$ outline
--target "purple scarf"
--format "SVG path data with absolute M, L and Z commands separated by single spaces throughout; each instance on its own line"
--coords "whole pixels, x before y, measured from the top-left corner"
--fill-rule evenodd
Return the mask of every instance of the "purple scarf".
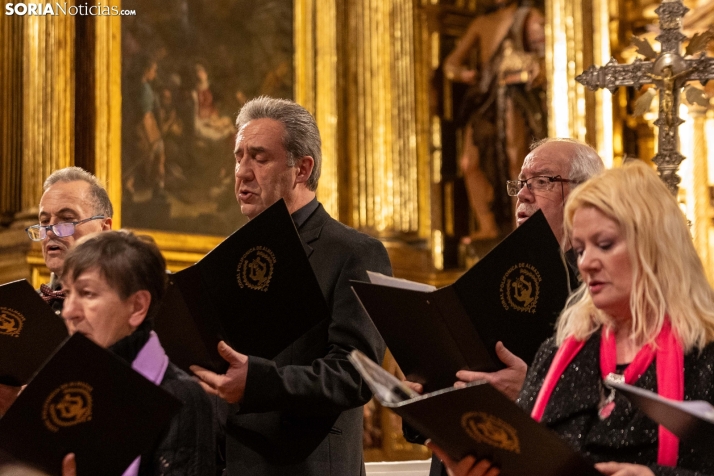
M 134 360 L 131 367 L 140 374 L 158 386 L 162 381 L 169 363 L 169 359 L 159 341 L 157 334 L 153 331 L 151 331 L 149 339 L 139 352 Z M 125 471 L 122 476 L 138 476 L 140 465 L 140 457 L 137 457 Z

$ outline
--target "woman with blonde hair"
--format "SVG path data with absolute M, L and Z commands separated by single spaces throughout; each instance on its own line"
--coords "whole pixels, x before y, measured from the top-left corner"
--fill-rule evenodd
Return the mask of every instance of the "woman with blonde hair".
M 653 170 L 642 162 L 636 162 L 606 172 L 586 182 L 571 193 L 565 208 L 565 232 L 578 256 L 578 266 L 583 283 L 571 297 L 559 319 L 555 336 L 542 345 L 530 369 L 517 403 L 596 463 L 596 468 L 605 475 L 689 475 L 714 474 L 714 454 L 698 441 L 681 441 L 633 407 L 627 399 L 607 386 L 607 380 L 614 379 L 656 392 L 663 397 L 678 400 L 704 400 L 714 402 L 714 291 L 708 283 L 703 266 L 695 251 L 686 221 L 675 199 Z M 486 460 L 471 463 L 447 461 L 453 474 L 466 475 L 499 474 Z

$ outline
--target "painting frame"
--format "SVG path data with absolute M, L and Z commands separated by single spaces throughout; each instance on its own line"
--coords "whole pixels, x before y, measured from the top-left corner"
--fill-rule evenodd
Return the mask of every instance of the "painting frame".
M 337 109 L 336 71 L 329 69 L 330 60 L 336 57 L 336 11 L 334 1 L 293 0 L 293 34 L 294 100 L 305 107 L 315 115 L 323 140 L 323 182 L 335 184 L 336 168 L 334 164 L 336 155 L 337 127 L 332 120 Z M 121 59 L 121 17 L 96 17 L 94 88 L 96 118 L 94 134 L 95 138 L 95 172 L 99 179 L 106 182 L 110 198 L 115 205 L 114 229 L 122 227 L 122 177 L 121 126 L 122 122 Z M 175 271 L 182 269 L 198 260 L 222 241 L 225 236 L 167 231 L 145 228 L 131 228 L 134 232 L 150 236 L 154 239 L 166 258 L 168 270 Z M 318 193 L 326 208 L 333 210 L 337 203 L 337 191 L 320 186 Z M 112 0 L 111 4 L 121 8 L 121 0 Z

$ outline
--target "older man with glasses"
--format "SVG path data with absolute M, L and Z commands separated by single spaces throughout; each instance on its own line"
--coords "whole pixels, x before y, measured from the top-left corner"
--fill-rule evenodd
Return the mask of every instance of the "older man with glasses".
M 547 138 L 533 144 L 523 163 L 518 179 L 506 181 L 508 195 L 517 197 L 516 215 L 517 225 L 521 225 L 537 211 L 542 210 L 546 219 L 565 254 L 572 276 L 578 276 L 576 257 L 572 250 L 570 243 L 564 243 L 563 217 L 565 200 L 571 191 L 578 185 L 604 170 L 604 164 L 595 150 L 586 144 L 567 138 Z M 457 373 L 457 377 L 464 383 L 482 379 L 486 380 L 513 400 L 518 396 L 524 380 L 527 367 L 525 363 L 499 343 L 496 349 L 497 354 L 507 368 L 491 373 L 464 371 Z
M 26 231 L 30 239 L 42 242 L 42 251 L 46 266 L 51 272 L 50 284 L 40 286 L 40 293 L 45 301 L 52 306 L 55 311 L 61 311 L 64 295 L 60 288 L 60 278 L 62 274 L 65 256 L 78 240 L 88 234 L 111 229 L 113 209 L 106 190 L 94 175 L 78 167 L 69 167 L 55 171 L 47 178 L 43 186 L 44 192 L 39 203 L 39 224 L 28 227 Z
M 519 226 L 538 210 L 542 210 L 554 234 L 565 252 L 571 248 L 570 244 L 563 243 L 563 210 L 565 200 L 574 187 L 604 170 L 603 162 L 594 149 L 587 145 L 571 139 L 561 138 L 551 138 L 534 143 L 522 166 L 518 179 L 507 182 L 508 195 L 517 197 L 516 219 Z
M 58 315 L 62 311 L 65 295 L 60 282 L 64 265 L 65 256 L 79 239 L 92 233 L 110 230 L 112 223 L 113 208 L 105 189 L 94 175 L 78 167 L 69 167 L 55 171 L 47 178 L 43 186 L 44 192 L 39 203 L 39 224 L 25 228 L 30 240 L 41 242 L 43 255 L 46 265 L 51 272 L 50 283 L 41 285 L 39 293 Z M 0 385 L 0 417 L 16 398 L 20 388 Z
M 517 197 L 516 216 L 517 226 L 521 225 L 537 211 L 542 210 L 554 234 L 564 251 L 571 273 L 577 274 L 576 258 L 569 243 L 563 243 L 563 217 L 565 200 L 571 191 L 579 184 L 604 170 L 604 164 L 595 150 L 587 145 L 572 139 L 562 138 L 547 138 L 533 144 L 523 163 L 518 179 L 506 181 L 508 195 Z M 514 401 L 517 398 L 526 376 L 527 364 L 521 359 L 509 351 L 499 342 L 496 347 L 496 353 L 507 368 L 491 373 L 483 372 L 461 371 L 455 375 L 459 380 L 454 386 L 463 386 L 477 380 L 485 380 Z M 429 476 L 445 475 L 446 471 L 439 460 L 434 456 Z M 412 430 L 405 426 L 405 435 L 411 442 L 421 442 L 422 437 L 417 434 L 409 434 Z M 411 384 L 415 390 L 421 391 L 420 385 Z

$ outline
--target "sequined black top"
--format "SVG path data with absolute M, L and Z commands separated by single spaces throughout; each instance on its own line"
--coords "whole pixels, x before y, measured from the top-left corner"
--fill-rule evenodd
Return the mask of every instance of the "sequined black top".
M 695 442 L 680 442 L 678 468 L 671 468 L 657 465 L 658 443 L 658 425 L 632 406 L 627 398 L 619 394 L 615 395 L 615 408 L 608 418 L 601 421 L 598 415 L 598 406 L 605 391 L 602 385 L 599 362 L 600 336 L 597 332 L 588 341 L 566 369 L 551 396 L 541 421 L 557 433 L 572 446 L 596 462 L 614 461 L 646 465 L 657 475 L 688 476 L 714 474 L 714 449 Z M 705 400 L 714 404 L 714 343 L 710 343 L 701 353 L 696 351 L 685 356 L 685 400 Z M 552 338 L 543 343 L 530 368 L 517 403 L 530 413 L 557 349 Z M 653 391 L 657 391 L 656 364 L 654 361 L 634 385 Z

